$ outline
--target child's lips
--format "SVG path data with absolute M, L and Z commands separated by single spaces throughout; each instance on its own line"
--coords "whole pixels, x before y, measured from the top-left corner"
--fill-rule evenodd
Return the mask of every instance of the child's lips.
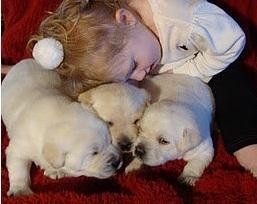
M 151 74 L 154 73 L 158 73 L 158 69 L 159 71 L 158 66 L 158 62 L 157 61 L 151 65 L 149 71 L 147 72 Z
M 153 70 L 156 66 L 156 63 L 153 63 L 153 64 L 149 66 L 146 70 L 146 74 L 150 73 L 152 69 Z
M 150 71 L 151 69 L 151 68 L 150 66 L 149 69 L 148 67 L 145 71 L 147 75 Z

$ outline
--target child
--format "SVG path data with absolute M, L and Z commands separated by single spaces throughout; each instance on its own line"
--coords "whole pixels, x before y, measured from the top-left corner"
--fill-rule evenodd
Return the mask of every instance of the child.
M 140 81 L 150 72 L 164 72 L 183 73 L 198 77 L 210 85 L 216 100 L 216 118 L 220 127 L 226 149 L 235 155 L 240 164 L 257 176 L 257 98 L 252 88 L 241 72 L 237 64 L 229 65 L 237 59 L 244 47 L 245 41 L 245 35 L 236 22 L 221 9 L 205 0 L 119 0 L 87 0 L 82 1 L 76 0 L 64 0 L 58 10 L 50 16 L 41 24 L 38 36 L 31 39 L 30 44 L 32 48 L 35 44 L 33 55 L 38 62 L 45 68 L 55 69 L 60 75 L 67 93 L 76 98 L 78 94 L 92 87 L 113 81 L 126 81 L 130 79 Z M 42 51 L 47 47 L 52 49 L 46 52 Z M 49 68 L 47 62 L 53 62 Z M 49 41 L 40 44 L 44 39 Z

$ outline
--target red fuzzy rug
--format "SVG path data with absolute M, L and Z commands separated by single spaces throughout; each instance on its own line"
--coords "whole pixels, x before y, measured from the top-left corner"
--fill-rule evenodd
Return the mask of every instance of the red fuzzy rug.
M 6 167 L 5 149 L 8 144 L 8 139 L 4 125 L 2 125 L 1 138 L 1 174 L 2 182 L 1 184 L 2 202 L 8 204 L 14 203 L 21 204 L 37 204 L 41 203 L 58 204 L 66 204 L 89 203 L 91 204 L 116 203 L 124 204 L 129 203 L 153 203 L 157 204 L 180 203 L 198 203 L 257 204 L 257 180 L 253 178 L 251 174 L 240 167 L 234 157 L 226 153 L 219 133 L 214 133 L 215 156 L 213 162 L 205 171 L 198 183 L 193 188 L 184 186 L 177 182 L 177 178 L 186 163 L 182 161 L 176 161 L 170 162 L 162 166 L 153 168 L 147 167 L 137 172 L 125 176 L 122 169 L 115 177 L 104 180 L 84 177 L 74 178 L 67 178 L 59 180 L 52 180 L 42 175 L 43 171 L 33 166 L 31 171 L 32 185 L 32 190 L 36 193 L 31 196 L 25 196 L 14 198 L 9 198 L 5 195 L 9 187 L 8 174 Z M 31 35 L 35 33 L 41 20 L 46 16 L 46 11 L 51 11 L 58 7 L 61 0 L 2 0 L 2 6 L 1 10 L 3 22 L 2 23 L 2 35 L 1 40 L 2 54 L 1 52 L 2 63 L 10 65 L 14 64 L 23 59 L 31 55 L 25 49 L 27 42 Z M 240 59 L 245 65 L 247 70 L 251 72 L 254 80 L 257 85 L 257 52 L 256 48 L 257 44 L 257 0 L 210 0 L 223 8 L 238 21 L 246 33 L 247 39 L 246 48 Z
M 231 204 L 238 203 L 246 203 L 253 204 L 257 202 L 257 180 L 253 178 L 251 174 L 240 167 L 234 157 L 226 153 L 221 140 L 217 133 L 215 133 L 216 137 L 214 140 L 216 152 L 214 160 L 194 187 L 182 186 L 176 179 L 186 163 L 182 161 L 173 161 L 159 167 L 146 167 L 141 170 L 124 176 L 123 169 L 113 177 L 103 180 L 85 177 L 73 178 L 66 178 L 58 180 L 51 180 L 43 175 L 43 171 L 33 165 L 31 173 L 32 188 L 35 193 L 31 196 L 12 197 L 10 198 L 6 195 L 9 185 L 8 178 L 8 174 L 5 163 L 6 159 L 4 150 L 8 144 L 8 137 L 4 127 L 2 124 L 2 155 L 1 159 L 2 165 L 2 202 L 7 204 L 15 203 L 19 204 L 23 203 L 30 204 L 48 203 L 65 204 L 90 203 L 94 204 L 111 203 L 166 203 L 216 203 L 218 202 Z

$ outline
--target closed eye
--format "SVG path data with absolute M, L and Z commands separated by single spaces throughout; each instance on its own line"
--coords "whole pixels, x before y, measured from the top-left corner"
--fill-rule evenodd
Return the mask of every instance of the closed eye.
M 112 121 L 107 121 L 108 126 L 111 127 L 114 125 Z
M 160 137 L 158 139 L 158 143 L 162 145 L 166 145 L 170 143 L 170 142 L 165 139 L 166 138 Z
M 126 76 L 126 79 L 129 79 L 136 69 L 138 65 L 135 61 L 133 61 L 130 66 L 133 67 L 131 69 Z
M 134 125 L 135 123 L 136 125 L 139 123 L 139 119 L 137 119 L 134 121 Z
M 133 74 L 133 73 L 136 69 L 138 65 L 137 62 L 133 61 L 133 63 L 132 67 L 133 67 L 130 72 L 130 75 Z
M 94 146 L 94 148 L 92 150 L 91 155 L 94 156 L 98 155 L 100 153 L 101 149 L 99 145 L 98 145 Z
M 93 155 L 94 156 L 98 154 L 98 151 L 95 151 L 92 153 Z
M 132 70 L 134 70 L 132 71 L 136 70 L 137 66 L 138 68 L 138 64 L 135 60 L 134 62 L 134 65 Z

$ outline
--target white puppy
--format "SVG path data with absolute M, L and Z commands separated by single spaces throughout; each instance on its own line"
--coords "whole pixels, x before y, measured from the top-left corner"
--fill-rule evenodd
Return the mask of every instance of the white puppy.
M 196 78 L 185 75 L 165 74 L 145 79 L 141 86 L 145 88 L 152 94 L 152 100 L 153 104 L 148 107 L 139 123 L 140 129 L 139 136 L 136 142 L 136 146 L 134 152 L 137 158 L 126 168 L 126 172 L 139 168 L 142 163 L 152 166 L 160 165 L 168 161 L 182 158 L 188 162 L 185 167 L 179 178 L 182 181 L 188 184 L 193 185 L 202 174 L 207 165 L 212 161 L 214 152 L 211 136 L 211 127 L 214 108 L 212 93 L 208 86 Z
M 109 124 L 109 129 L 112 137 L 112 141 L 114 145 L 120 148 L 123 152 L 127 152 L 131 151 L 132 146 L 137 136 L 138 128 L 136 124 L 141 117 L 146 106 L 149 100 L 149 96 L 145 90 L 136 87 L 130 84 L 126 83 L 111 83 L 96 87 L 84 93 L 79 96 L 79 101 L 85 104 L 90 104 L 101 118 Z
M 101 178 L 106 178 L 114 174 L 117 169 L 121 166 L 121 158 L 116 148 L 112 145 L 107 125 L 91 111 L 79 103 L 71 101 L 71 99 L 61 93 L 58 88 L 61 83 L 60 79 L 55 72 L 41 69 L 31 58 L 20 62 L 12 68 L 2 83 L 2 112 L 3 120 L 6 125 L 10 141 L 6 151 L 10 185 L 8 195 L 19 195 L 32 193 L 30 187 L 30 168 L 32 161 L 45 170 L 45 174 L 52 178 L 60 178 L 64 176 L 79 176 L 83 175 Z

